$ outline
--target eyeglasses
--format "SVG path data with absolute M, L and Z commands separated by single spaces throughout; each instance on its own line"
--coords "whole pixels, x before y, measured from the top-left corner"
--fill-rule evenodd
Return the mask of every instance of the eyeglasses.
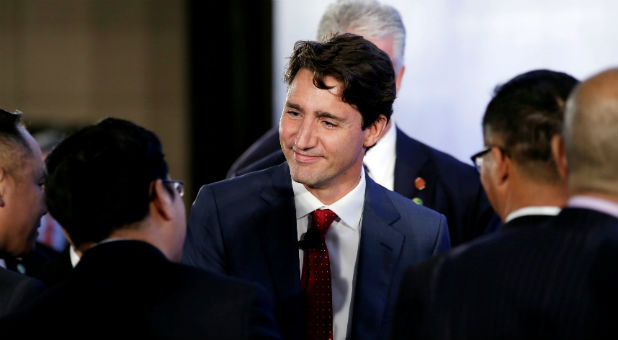
M 497 145 L 491 145 L 487 146 L 482 150 L 472 155 L 470 158 L 476 169 L 480 172 L 481 167 L 483 162 L 483 156 L 489 152 L 495 147 L 499 149 L 501 152 L 507 156 L 509 156 L 509 155 L 508 151 L 501 147 Z
M 171 184 L 175 191 L 176 190 L 181 198 L 182 197 L 184 196 L 184 182 L 181 180 L 173 180 L 163 179 L 162 182 L 165 183 Z

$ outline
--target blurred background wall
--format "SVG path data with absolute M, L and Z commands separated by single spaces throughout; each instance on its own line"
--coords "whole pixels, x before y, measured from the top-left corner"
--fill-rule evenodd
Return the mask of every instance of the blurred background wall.
M 162 140 L 172 176 L 189 180 L 190 162 L 187 151 L 190 145 L 187 85 L 188 66 L 187 39 L 187 17 L 184 3 L 175 1 L 125 0 L 0 0 L 0 107 L 10 111 L 18 109 L 24 112 L 24 117 L 30 126 L 39 129 L 47 127 L 64 129 L 94 123 L 103 118 L 110 116 L 128 119 L 156 132 Z
M 184 199 L 189 207 L 200 185 L 222 179 L 234 159 L 252 142 L 269 128 L 272 114 L 271 95 L 271 1 L 83 0 L 0 0 L 0 107 L 10 111 L 21 109 L 32 133 L 47 128 L 70 130 L 112 116 L 130 120 L 154 131 L 161 138 L 172 177 L 185 180 L 188 192 Z
M 331 0 L 232 0 L 226 1 L 168 0 L 0 0 L 0 107 L 10 111 L 19 108 L 32 128 L 73 128 L 111 116 L 129 119 L 156 132 L 162 140 L 172 176 L 186 181 L 188 190 L 184 202 L 191 203 L 200 185 L 222 179 L 232 162 L 256 139 L 278 121 L 286 90 L 282 80 L 284 66 L 296 40 L 314 39 L 319 18 Z M 395 109 L 397 122 L 404 131 L 465 161 L 468 155 L 481 147 L 480 119 L 494 86 L 521 72 L 542 67 L 565 71 L 581 78 L 618 62 L 618 2 L 614 0 L 474 1 L 437 0 L 384 0 L 400 10 L 408 32 L 406 51 L 406 73 Z
M 394 105 L 394 117 L 399 127 L 411 136 L 448 153 L 470 164 L 469 156 L 481 149 L 483 144 L 481 126 L 482 115 L 496 85 L 507 81 L 516 75 L 533 69 L 544 68 L 565 72 L 582 79 L 605 68 L 618 65 L 618 0 L 508 0 L 504 1 L 486 0 L 380 0 L 398 9 L 407 31 L 405 55 L 406 69 L 398 97 Z M 273 112 L 273 124 L 278 121 L 287 90 L 281 80 L 283 72 L 294 42 L 298 40 L 316 40 L 318 24 L 324 9 L 335 0 L 292 1 L 276 0 L 274 8 L 274 28 L 273 105 L 280 110 Z

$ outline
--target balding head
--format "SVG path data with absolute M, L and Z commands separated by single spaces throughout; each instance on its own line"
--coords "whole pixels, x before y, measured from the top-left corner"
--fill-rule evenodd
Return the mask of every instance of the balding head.
M 618 196 L 618 68 L 614 68 L 595 75 L 579 85 L 570 96 L 567 105 L 565 114 L 564 139 L 569 176 L 568 181 L 570 194 L 593 193 L 600 193 Z

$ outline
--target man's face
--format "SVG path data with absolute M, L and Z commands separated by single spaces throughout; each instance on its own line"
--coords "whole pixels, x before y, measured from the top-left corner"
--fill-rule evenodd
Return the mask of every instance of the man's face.
M 22 158 L 21 167 L 16 167 L 13 174 L 4 173 L 4 181 L 2 197 L 5 205 L 1 208 L 4 216 L 0 232 L 2 236 L 2 250 L 14 256 L 21 256 L 31 251 L 34 246 L 41 217 L 47 212 L 44 201 L 43 188 L 46 173 L 40 149 L 36 142 L 26 130 L 20 127 L 21 132 L 33 152 Z
M 300 69 L 289 87 L 286 103 L 281 117 L 279 129 L 281 147 L 291 170 L 291 175 L 294 180 L 303 184 L 309 189 L 332 189 L 346 192 L 352 189 L 358 184 L 364 153 L 364 143 L 371 143 L 368 139 L 370 129 L 362 130 L 362 116 L 358 110 L 341 100 L 341 83 L 331 77 L 325 77 L 324 83 L 332 89 L 319 89 L 313 85 L 313 73 L 307 69 Z

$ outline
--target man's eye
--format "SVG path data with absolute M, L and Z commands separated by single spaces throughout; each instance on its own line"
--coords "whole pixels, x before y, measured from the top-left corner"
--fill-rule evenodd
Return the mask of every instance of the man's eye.
M 325 127 L 332 128 L 333 128 L 337 126 L 337 125 L 329 121 L 323 121 L 323 123 L 327 126 Z
M 292 116 L 296 117 L 300 115 L 300 113 L 295 111 L 288 111 L 287 113 Z

